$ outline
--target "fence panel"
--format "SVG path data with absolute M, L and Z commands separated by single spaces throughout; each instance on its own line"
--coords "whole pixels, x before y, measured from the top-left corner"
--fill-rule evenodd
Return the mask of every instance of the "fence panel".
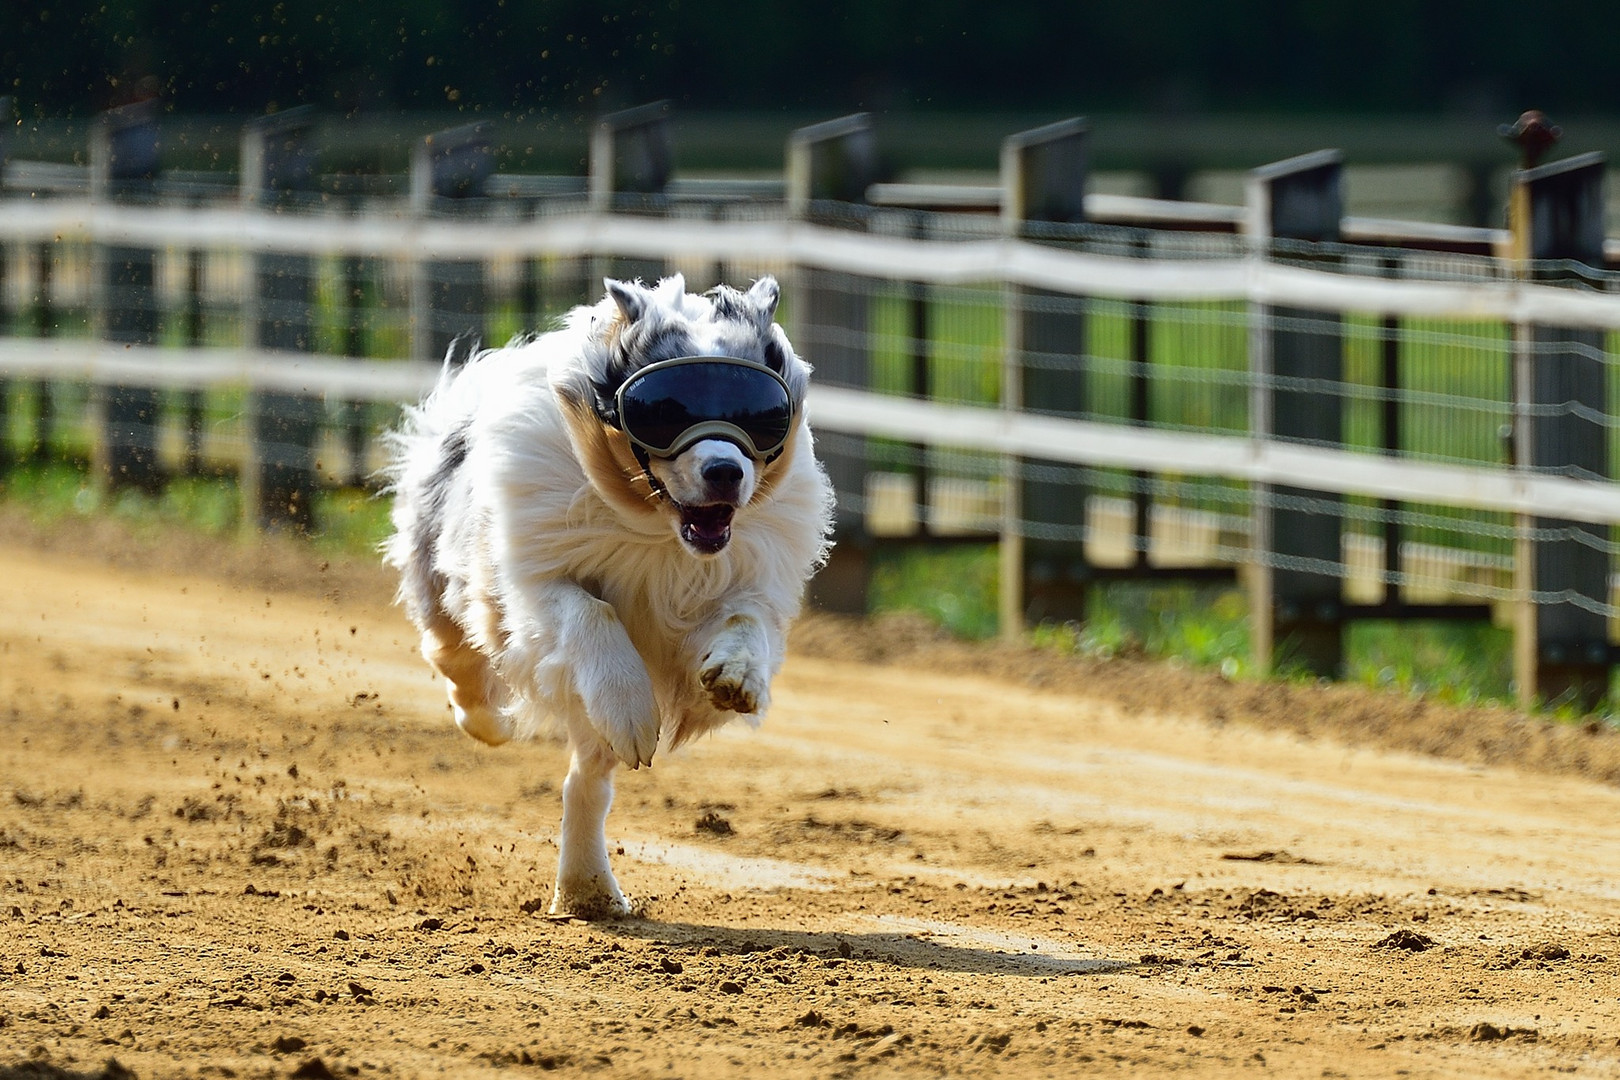
M 1596 253 L 1526 252 L 1519 263 L 1478 253 L 1476 238 L 1371 242 L 1317 193 L 1318 225 L 1282 235 L 1304 206 L 1280 180 L 1335 164 L 1272 172 L 1275 218 L 1258 234 L 1227 216 L 1154 203 L 1081 199 L 1052 220 L 1008 222 L 973 207 L 1009 205 L 1007 193 L 938 192 L 941 210 L 906 205 L 902 184 L 868 200 L 875 174 L 869 120 L 855 117 L 795 134 L 785 186 L 675 183 L 665 169 L 630 193 L 526 178 L 477 171 L 467 200 L 415 205 L 402 185 L 320 182 L 308 199 L 240 200 L 230 186 L 160 181 L 142 205 L 61 188 L 8 201 L 0 222 L 7 337 L 0 341 L 8 447 L 25 459 L 35 446 L 83 456 L 118 444 L 99 429 L 121 387 L 141 396 L 153 463 L 168 472 L 235 471 L 270 494 L 255 504 L 311 507 L 323 486 L 363 482 L 377 463 L 370 438 L 432 373 L 424 332 L 444 337 L 474 319 L 497 342 L 595 297 L 604 266 L 683 269 L 694 286 L 771 271 L 784 279 L 781 315 L 818 374 L 811 404 L 821 452 L 838 490 L 839 555 L 814 590 L 825 605 L 863 610 L 873 553 L 899 543 L 997 543 L 1014 572 L 1003 574 L 1004 626 L 1083 615 L 1087 584 L 1113 577 L 1244 578 L 1266 600 L 1255 615 L 1323 671 L 1336 667 L 1344 621 L 1364 617 L 1498 617 L 1516 603 L 1533 614 L 1529 681 L 1589 698 L 1610 660 L 1612 527 L 1620 518 L 1612 467 L 1610 341 L 1620 330 L 1620 298 Z M 656 150 L 663 116 L 637 113 L 620 126 Z M 1050 210 L 1077 190 L 1049 177 L 1029 197 Z M 97 271 L 145 252 L 139 281 Z M 1548 679 L 1558 664 L 1585 666 L 1562 685 Z M 1068 126 L 1048 134 L 1059 146 L 1084 134 Z M 474 291 L 448 288 L 448 267 Z

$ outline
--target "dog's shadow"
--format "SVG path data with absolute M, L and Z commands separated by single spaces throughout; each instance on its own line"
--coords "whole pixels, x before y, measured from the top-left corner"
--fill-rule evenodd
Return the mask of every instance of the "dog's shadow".
M 731 955 L 781 953 L 882 963 L 905 968 L 972 974 L 994 974 L 1033 977 L 1103 975 L 1137 966 L 1134 961 L 1049 955 L 1036 951 L 1005 951 L 982 944 L 964 944 L 938 939 L 947 933 L 893 931 L 861 933 L 799 931 L 773 928 L 742 928 L 631 918 L 594 925 L 614 935 L 686 948 L 709 947 Z M 966 928 L 951 928 L 970 938 L 975 934 Z M 1005 935 L 987 935 L 1001 940 Z

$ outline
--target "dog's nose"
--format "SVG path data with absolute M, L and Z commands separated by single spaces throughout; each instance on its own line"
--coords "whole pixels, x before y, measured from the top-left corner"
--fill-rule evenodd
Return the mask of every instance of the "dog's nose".
M 735 497 L 744 477 L 744 472 L 741 466 L 734 461 L 722 459 L 706 464 L 702 471 L 703 479 L 715 496 L 722 497 Z

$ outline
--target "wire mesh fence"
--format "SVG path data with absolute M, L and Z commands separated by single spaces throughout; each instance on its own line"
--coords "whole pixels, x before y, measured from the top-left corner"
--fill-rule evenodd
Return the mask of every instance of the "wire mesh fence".
M 823 370 L 826 383 L 964 406 L 1002 406 L 1009 321 L 1024 313 L 1069 317 L 1079 335 L 1023 350 L 1018 359 L 1025 370 L 1084 373 L 1078 401 L 1024 401 L 1026 410 L 1170 431 L 1247 436 L 1256 389 L 1334 399 L 1342 406 L 1340 430 L 1275 436 L 1327 448 L 1493 467 L 1509 464 L 1506 434 L 1517 415 L 1578 420 L 1608 431 L 1615 423 L 1612 343 L 1533 342 L 1533 355 L 1572 357 L 1601 369 L 1611 408 L 1597 411 L 1575 400 L 1516 407 L 1512 394 L 1513 326 L 1501 320 L 1394 317 L 1352 312 L 1324 319 L 1232 301 L 1131 300 L 1012 290 L 1002 282 L 939 284 L 818 271 L 815 286 L 851 317 L 833 321 L 801 319 L 806 304 L 786 266 L 678 257 L 628 261 L 659 272 L 681 270 L 694 289 L 774 270 L 786 277 L 783 317 L 796 325 L 796 345 L 813 363 L 824 353 L 859 351 L 868 363 L 854 381 Z M 242 247 L 152 249 L 149 279 L 119 273 L 119 251 L 73 236 L 58 242 L 4 244 L 5 331 L 10 338 L 93 339 L 123 311 L 142 311 L 153 344 L 171 348 L 236 346 L 251 341 L 253 319 L 287 336 L 286 350 L 404 362 L 412 353 L 413 287 L 426 280 L 428 326 L 445 338 L 473 329 L 493 344 L 543 326 L 576 304 L 592 301 L 601 275 L 633 269 L 623 257 L 548 254 L 432 262 L 367 254 L 268 257 Z M 840 494 L 871 517 L 874 535 L 900 535 L 915 522 L 950 533 L 997 531 L 1007 474 L 1002 456 L 827 433 L 828 453 L 863 453 L 864 489 Z M 1100 507 L 1095 525 L 1076 527 L 1026 518 L 1017 522 L 1026 535 L 1104 542 L 1109 506 L 1148 494 L 1157 520 L 1171 510 L 1221 517 L 1203 558 L 1239 562 L 1248 552 L 1236 523 L 1250 517 L 1244 485 L 1220 479 L 1140 478 L 1125 470 L 1059 470 L 1029 464 L 1030 478 L 1072 483 Z M 1406 542 L 1505 559 L 1505 516 L 1421 503 L 1390 511 L 1373 499 L 1333 507 L 1348 525 L 1344 571 L 1367 562 L 1387 522 L 1404 525 Z M 96 395 L 81 383 L 23 380 L 9 386 L 9 440 L 14 453 L 57 452 L 89 457 Z M 208 390 L 201 407 L 184 391 L 167 393 L 149 424 L 171 470 L 192 444 L 212 469 L 228 470 L 244 451 L 242 390 Z M 353 482 L 376 465 L 370 439 L 393 415 L 389 406 L 336 400 L 323 403 L 319 426 L 333 448 L 320 454 L 323 483 Z M 1250 364 L 1251 336 L 1276 329 L 1334 339 L 1344 367 L 1337 380 L 1255 373 Z M 1210 256 L 1178 232 L 1165 240 L 1094 229 L 1066 237 L 1080 247 Z M 1405 258 L 1401 272 L 1479 281 L 1498 278 L 1484 260 Z M 905 214 L 908 232 L 962 239 L 985 234 L 951 215 Z M 1336 273 L 1385 276 L 1393 255 L 1334 252 Z M 762 213 L 752 204 L 740 208 L 682 207 L 707 220 Z M 1156 550 L 1150 536 L 1111 540 L 1114 550 Z M 1463 576 L 1450 574 L 1460 595 L 1487 595 Z M 477 310 L 460 310 L 447 300 L 475 292 Z M 368 436 L 359 444 L 347 437 L 357 425 Z M 1604 438 L 1612 472 L 1615 440 Z M 535 203 L 536 214 L 567 212 Z

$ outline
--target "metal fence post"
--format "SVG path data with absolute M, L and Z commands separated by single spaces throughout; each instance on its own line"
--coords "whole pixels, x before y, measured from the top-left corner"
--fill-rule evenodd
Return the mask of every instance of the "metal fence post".
M 663 213 L 663 197 L 672 172 L 673 158 L 669 133 L 670 102 L 662 100 L 602 116 L 591 131 L 588 162 L 588 205 L 593 212 L 606 213 L 616 210 Z M 656 259 L 614 256 L 597 259 L 587 290 L 595 294 L 603 276 L 654 283 L 667 273 L 666 262 Z
M 147 387 L 108 386 L 96 392 L 97 427 L 91 461 L 97 480 L 114 488 L 133 487 L 155 493 L 164 483 L 156 449 L 161 399 L 157 390 Z M 159 166 L 158 101 L 150 99 L 111 110 L 100 116 L 92 134 L 91 161 L 92 200 L 97 201 L 150 202 Z M 154 252 L 149 248 L 98 245 L 96 256 L 100 337 L 106 341 L 143 346 L 155 345 L 159 335 Z
M 1055 462 L 1011 458 L 1006 466 L 1000 557 L 1000 627 L 1004 637 L 1016 637 L 1026 625 L 1045 620 L 1079 620 L 1085 618 L 1089 569 L 1085 560 L 1086 487 L 1059 477 L 1073 469 Z M 1082 300 L 1061 292 L 1011 285 L 1007 289 L 1002 405 L 1004 409 L 1078 418 L 1086 415 L 1086 322 Z M 1008 136 L 1001 148 L 1002 218 L 1007 236 L 1040 243 L 1044 225 L 1083 223 L 1088 172 L 1088 123 L 1077 118 Z M 1031 524 L 1051 531 L 1051 536 L 1028 536 Z M 1030 474 L 1045 469 L 1052 478 Z
M 308 531 L 314 524 L 314 497 L 318 487 L 314 449 L 320 428 L 324 401 L 318 397 L 275 391 L 249 391 L 247 411 L 248 456 L 241 469 L 244 523 L 251 527 Z M 316 188 L 315 155 L 310 138 L 314 122 L 313 110 L 304 107 L 253 120 L 242 131 L 241 201 L 272 213 L 292 210 Z M 313 351 L 315 260 L 309 256 L 259 252 L 251 256 L 253 289 L 247 321 L 254 344 L 262 349 L 295 353 Z
M 829 204 L 864 205 L 868 186 L 877 178 L 876 144 L 869 114 L 861 113 L 802 128 L 791 133 L 786 148 L 787 198 L 789 219 L 811 224 L 864 227 L 864 217 L 834 210 Z M 870 386 L 869 298 L 865 283 L 851 276 L 811 267 L 800 267 L 795 270 L 794 340 L 815 367 L 818 383 L 864 390 Z M 857 436 L 840 436 L 817 447 L 838 496 L 833 555 L 809 585 L 809 602 L 824 610 L 864 615 L 871 571 L 872 544 L 865 528 L 864 498 L 867 469 L 867 440 Z
M 1319 675 L 1338 675 L 1343 662 L 1342 497 L 1307 489 L 1257 484 L 1252 487 L 1251 639 L 1256 670 L 1271 671 L 1280 660 L 1290 660 Z M 1334 389 L 1343 381 L 1343 335 L 1341 315 L 1331 312 L 1260 306 L 1251 327 L 1251 433 L 1256 440 L 1278 439 L 1340 445 L 1343 439 L 1343 399 Z M 1338 242 L 1343 214 L 1342 153 L 1327 149 L 1252 170 L 1247 183 L 1248 231 L 1259 258 L 1271 256 L 1275 241 Z M 1301 257 L 1321 259 L 1321 254 L 1301 251 Z
M 494 154 L 490 139 L 492 125 L 477 123 L 428 134 L 413 147 L 410 178 L 411 210 L 417 215 L 472 213 L 473 201 L 484 196 L 485 184 L 494 171 Z M 435 260 L 420 262 L 412 283 L 412 355 L 418 360 L 441 361 L 455 337 L 470 333 L 481 340 L 486 329 L 486 288 L 484 263 L 474 260 Z
M 1609 677 L 1608 620 L 1600 608 L 1609 601 L 1608 529 L 1595 525 L 1556 518 L 1521 519 L 1517 566 L 1521 607 L 1514 653 L 1520 703 L 1569 701 L 1588 711 L 1607 694 Z M 1606 336 L 1602 330 L 1531 326 L 1515 328 L 1515 463 L 1521 469 L 1591 479 L 1608 477 Z M 1605 159 L 1597 152 L 1514 173 L 1510 217 L 1518 270 L 1533 280 L 1554 281 L 1578 277 L 1582 267 L 1603 267 Z M 1534 597 L 1561 593 L 1574 599 L 1535 604 Z

